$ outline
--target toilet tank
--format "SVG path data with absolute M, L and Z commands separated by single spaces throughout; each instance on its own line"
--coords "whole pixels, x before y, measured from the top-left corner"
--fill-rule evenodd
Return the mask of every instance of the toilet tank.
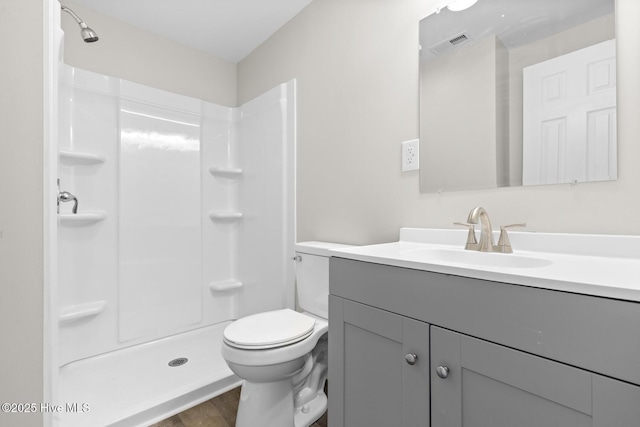
M 329 269 L 329 265 L 330 249 L 345 248 L 350 246 L 341 244 L 324 242 L 311 241 L 296 243 L 296 288 L 299 306 L 302 310 L 328 320 Z

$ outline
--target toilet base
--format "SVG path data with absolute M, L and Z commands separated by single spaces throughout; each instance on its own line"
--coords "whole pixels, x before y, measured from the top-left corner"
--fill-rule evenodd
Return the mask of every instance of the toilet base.
M 316 421 L 323 415 L 327 408 L 328 400 L 326 394 L 321 390 L 314 399 L 301 407 L 302 408 L 296 408 L 294 415 L 294 423 L 295 427 L 308 427 Z
M 236 423 L 236 427 L 308 427 L 321 417 L 327 408 L 328 400 L 324 390 L 328 372 L 327 355 L 327 337 L 323 335 L 311 353 L 302 358 L 291 361 L 277 366 L 281 368 L 282 372 L 276 369 L 243 370 L 243 373 L 252 373 L 251 378 L 264 380 L 285 377 L 278 381 L 256 382 L 245 380 L 242 387 Z M 254 375 L 261 372 L 276 373 L 273 377 Z M 239 370 L 238 366 L 231 364 L 232 368 Z M 283 376 L 284 371 L 293 373 Z
M 236 421 L 236 427 L 253 427 L 257 426 L 272 427 L 296 427 L 292 415 L 294 411 L 293 402 L 293 396 L 290 378 L 282 381 L 267 383 L 253 383 L 245 380 L 242 386 L 238 411 Z
M 318 392 L 315 398 L 298 408 L 293 407 L 294 401 L 290 379 L 273 383 L 253 383 L 245 381 L 242 386 L 236 422 L 236 427 L 308 427 L 320 418 L 326 412 L 328 400 L 326 394 L 322 390 Z

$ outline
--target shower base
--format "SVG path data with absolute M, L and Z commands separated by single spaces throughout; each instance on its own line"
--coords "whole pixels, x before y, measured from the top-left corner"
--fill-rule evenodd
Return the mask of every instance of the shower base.
M 241 380 L 230 371 L 220 353 L 223 329 L 231 322 L 225 322 L 70 363 L 60 368 L 58 381 L 60 393 L 57 403 L 63 410 L 54 414 L 54 427 L 74 427 L 99 426 L 128 427 L 147 426 L 227 391 L 241 384 Z

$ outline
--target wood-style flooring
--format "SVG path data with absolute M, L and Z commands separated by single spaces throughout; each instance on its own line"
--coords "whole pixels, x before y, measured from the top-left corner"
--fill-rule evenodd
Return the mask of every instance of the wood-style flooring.
M 234 427 L 235 423 L 240 393 L 240 388 L 238 387 L 210 400 L 155 424 L 149 427 Z M 326 413 L 310 427 L 327 427 L 327 415 Z

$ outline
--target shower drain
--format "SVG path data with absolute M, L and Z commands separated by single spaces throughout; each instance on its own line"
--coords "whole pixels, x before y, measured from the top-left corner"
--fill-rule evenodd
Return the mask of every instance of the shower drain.
M 171 367 L 176 367 L 181 366 L 187 363 L 188 362 L 188 358 L 180 357 L 182 358 L 177 358 L 170 361 L 169 361 L 168 365 Z

